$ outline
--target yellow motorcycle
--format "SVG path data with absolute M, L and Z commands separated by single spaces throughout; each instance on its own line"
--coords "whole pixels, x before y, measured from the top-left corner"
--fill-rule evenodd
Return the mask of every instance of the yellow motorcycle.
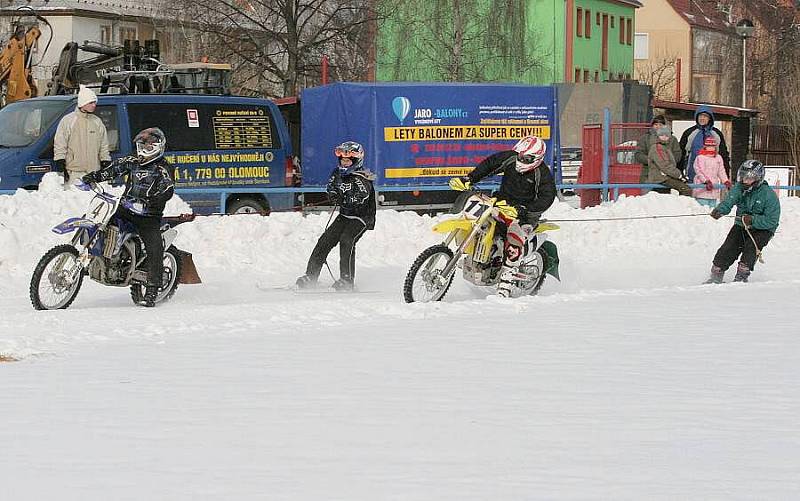
M 465 191 L 455 203 L 451 212 L 455 216 L 437 223 L 432 231 L 447 235 L 443 243 L 426 248 L 416 259 L 409 270 L 404 282 L 403 292 L 406 303 L 440 301 L 447 293 L 453 281 L 457 266 L 462 267 L 464 279 L 475 285 L 485 287 L 496 287 L 499 281 L 504 259 L 504 240 L 496 231 L 499 217 L 504 214 L 508 220 L 516 214 L 515 209 L 486 194 L 475 191 Z M 558 267 L 559 261 L 556 245 L 547 239 L 547 232 L 558 229 L 558 225 L 542 220 L 534 230 L 534 237 L 528 241 L 524 250 L 524 256 L 513 284 L 511 298 L 538 294 L 548 273 L 559 280 Z

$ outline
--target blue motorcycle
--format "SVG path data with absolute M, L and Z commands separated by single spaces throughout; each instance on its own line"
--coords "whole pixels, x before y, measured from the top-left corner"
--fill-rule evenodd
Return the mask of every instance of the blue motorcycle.
M 141 213 L 139 208 L 102 189 L 99 185 L 79 183 L 77 188 L 95 193 L 85 214 L 81 217 L 69 218 L 52 229 L 59 235 L 74 234 L 69 244 L 57 245 L 44 254 L 35 268 L 30 285 L 30 297 L 33 307 L 38 310 L 66 309 L 76 298 L 86 275 L 102 285 L 120 287 L 130 287 L 133 303 L 140 304 L 144 297 L 147 278 L 145 263 L 146 256 L 143 242 L 130 224 L 115 216 L 118 207 L 121 203 L 132 212 Z M 172 244 L 178 234 L 176 229 L 167 224 L 161 227 L 164 248 L 162 285 L 155 303 L 165 302 L 175 294 L 181 277 L 183 253 Z

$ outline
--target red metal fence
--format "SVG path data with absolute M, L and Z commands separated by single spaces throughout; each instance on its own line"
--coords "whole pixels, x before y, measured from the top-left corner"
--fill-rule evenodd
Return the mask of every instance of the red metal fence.
M 633 184 L 642 183 L 642 166 L 634 161 L 634 155 L 639 139 L 651 129 L 648 123 L 619 123 L 610 125 L 608 153 L 604 151 L 603 142 L 603 127 L 599 124 L 590 124 L 583 127 L 582 143 L 583 153 L 577 184 L 598 184 L 603 183 L 603 167 L 604 155 L 608 155 L 609 168 L 608 175 L 608 183 Z M 581 208 L 597 205 L 601 202 L 602 190 L 586 189 L 580 189 Z M 642 190 L 638 188 L 622 188 L 618 193 L 630 196 L 636 196 L 641 194 Z M 615 199 L 612 191 L 610 199 Z

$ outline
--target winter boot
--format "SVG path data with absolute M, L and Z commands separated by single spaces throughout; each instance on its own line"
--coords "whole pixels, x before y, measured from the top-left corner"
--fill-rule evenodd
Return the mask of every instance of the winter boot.
M 712 264 L 711 272 L 709 278 L 703 284 L 719 284 L 723 283 L 724 271 L 720 268 Z
M 156 299 L 158 294 L 159 288 L 158 286 L 148 284 L 145 289 L 145 292 L 143 300 L 142 305 L 146 307 L 154 307 L 156 303 Z
M 736 274 L 734 278 L 734 282 L 744 282 L 744 283 L 748 282 L 748 279 L 751 272 L 750 268 L 743 262 L 739 262 L 738 265 Z
M 296 280 L 296 285 L 298 289 L 306 289 L 314 287 L 316 284 L 316 280 L 308 275 L 303 275 Z
M 354 283 L 350 280 L 345 278 L 341 278 L 331 285 L 336 291 L 345 292 L 354 291 Z

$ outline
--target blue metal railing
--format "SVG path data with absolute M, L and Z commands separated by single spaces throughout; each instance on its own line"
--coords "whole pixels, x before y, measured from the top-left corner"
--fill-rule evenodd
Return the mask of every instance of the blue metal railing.
M 176 192 L 180 195 L 181 193 L 194 194 L 217 194 L 220 199 L 220 212 L 225 212 L 227 198 L 231 195 L 246 193 L 260 194 L 264 195 L 292 193 L 302 194 L 307 193 L 322 193 L 326 191 L 325 187 L 315 187 L 233 188 L 228 189 L 222 188 L 177 188 Z M 619 197 L 619 189 L 648 189 L 665 188 L 665 185 L 640 183 L 599 183 L 597 184 L 558 184 L 557 188 L 561 190 L 568 189 L 572 190 L 576 189 L 603 190 L 606 194 L 610 189 L 615 199 Z M 413 185 L 411 186 L 388 186 L 376 187 L 376 192 L 449 191 L 449 185 Z M 771 187 L 774 189 L 796 191 L 800 191 L 800 186 L 796 185 Z M 499 188 L 499 184 L 478 184 L 478 188 L 487 190 Z M 18 190 L 0 190 L 0 195 L 12 195 Z M 705 184 L 689 184 L 689 188 L 704 188 Z M 714 188 L 723 188 L 725 185 L 717 184 Z

